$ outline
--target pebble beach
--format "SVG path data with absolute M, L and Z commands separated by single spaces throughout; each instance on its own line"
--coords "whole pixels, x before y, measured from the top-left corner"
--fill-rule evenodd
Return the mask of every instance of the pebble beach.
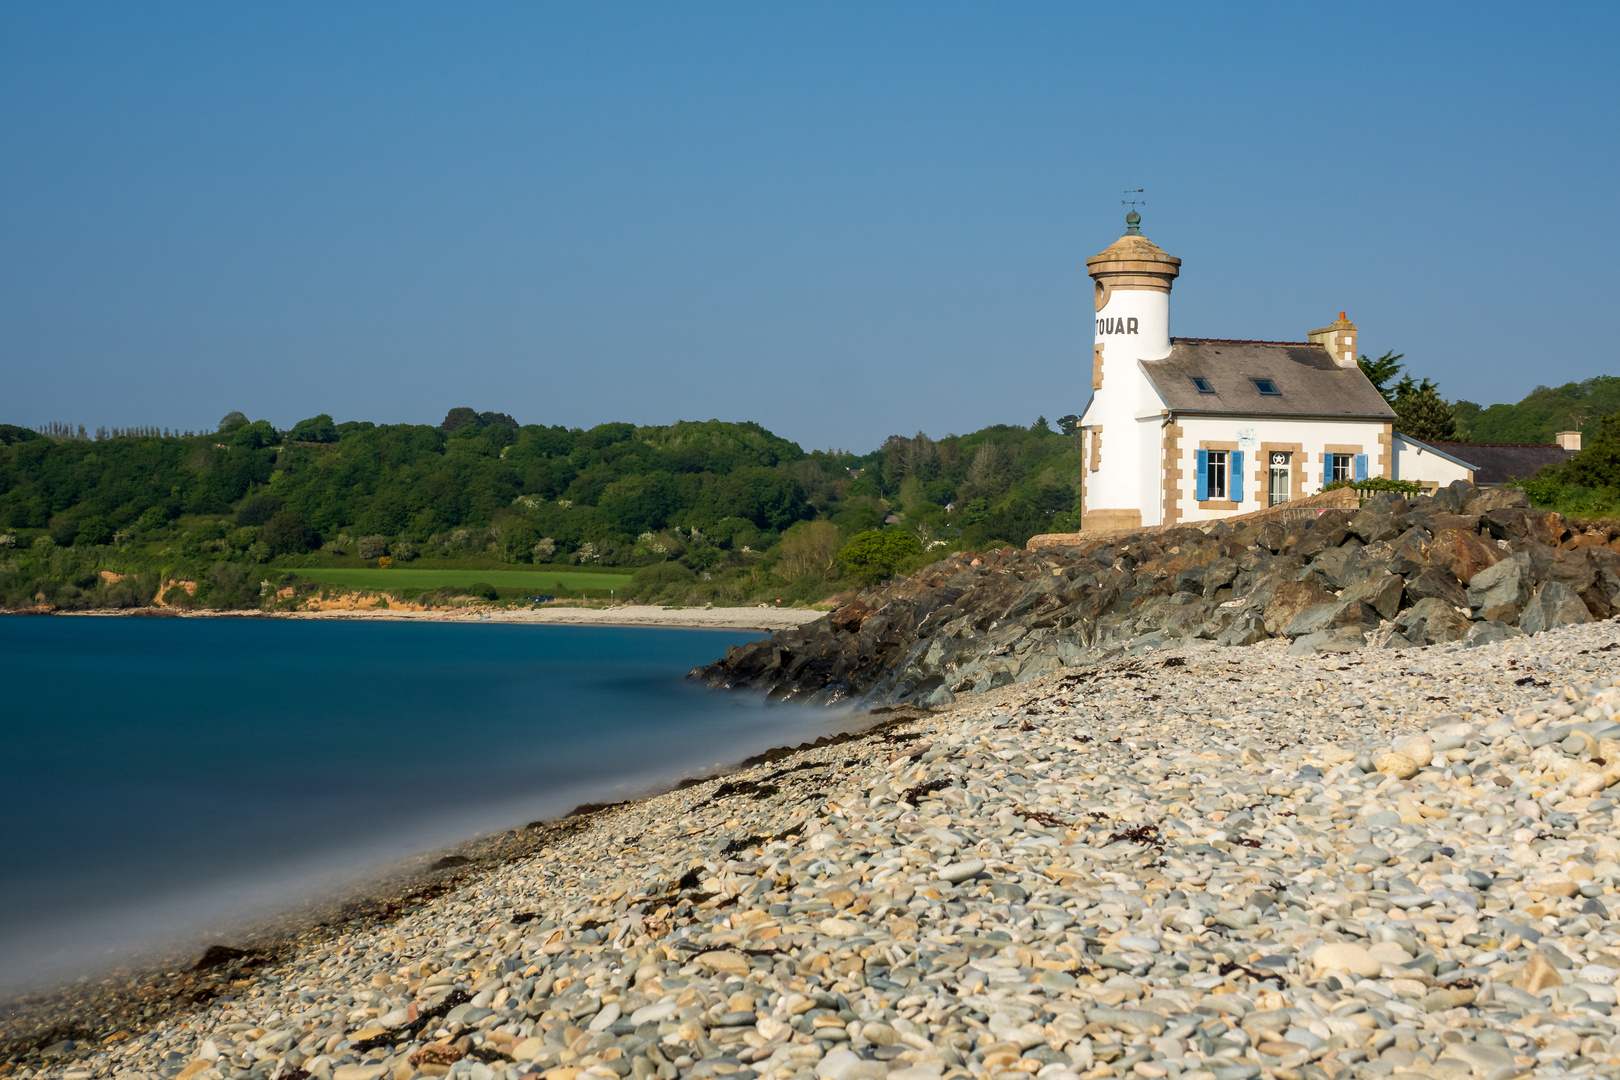
M 786 755 L 646 800 L 589 811 L 553 827 L 539 850 L 460 867 L 455 881 L 396 915 L 357 921 L 257 958 L 219 953 L 208 996 L 12 1056 L 0 1076 L 147 1080 L 398 1080 L 448 1076 L 461 1080 L 755 1080 L 1075 1080 L 1268 1080 L 1619 1075 L 1620 849 L 1615 820 L 1620 780 L 1620 622 L 1602 621 L 1486 644 L 1291 656 L 1285 639 L 1232 649 L 1205 642 L 1052 673 L 937 710 L 892 710 L 866 735 Z

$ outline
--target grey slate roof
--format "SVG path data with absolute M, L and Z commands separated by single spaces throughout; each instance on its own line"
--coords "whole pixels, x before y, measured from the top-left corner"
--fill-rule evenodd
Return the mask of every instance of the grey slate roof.
M 1575 454 L 1555 444 L 1492 444 L 1445 442 L 1435 442 L 1428 445 L 1473 465 L 1475 469 L 1475 484 L 1500 484 L 1512 479 L 1528 479 L 1548 465 L 1561 465 Z
M 1290 416 L 1337 417 L 1394 421 L 1395 414 L 1359 368 L 1340 368 L 1320 344 L 1174 338 L 1168 358 L 1140 363 L 1171 411 L 1244 416 Z M 1261 395 L 1251 378 L 1272 379 L 1281 393 L 1277 396 Z M 1216 392 L 1201 394 L 1190 379 L 1195 375 L 1209 380 Z

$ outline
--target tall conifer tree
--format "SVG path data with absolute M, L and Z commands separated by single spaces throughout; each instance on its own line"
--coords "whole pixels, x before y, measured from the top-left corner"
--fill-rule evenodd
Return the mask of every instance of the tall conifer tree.
M 1456 437 L 1456 423 L 1450 406 L 1439 394 L 1437 388 L 1428 378 L 1414 384 L 1409 377 L 1402 380 L 1394 405 L 1397 416 L 1397 430 L 1422 442 L 1453 441 Z

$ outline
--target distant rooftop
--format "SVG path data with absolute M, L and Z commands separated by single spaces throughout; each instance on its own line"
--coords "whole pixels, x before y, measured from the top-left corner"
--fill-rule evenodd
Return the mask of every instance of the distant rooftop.
M 1540 450 L 1563 449 L 1556 444 L 1546 443 L 1505 443 L 1447 442 L 1429 442 L 1428 445 L 1448 447 L 1476 447 L 1499 448 L 1532 448 Z M 1574 451 L 1565 451 L 1572 455 Z
M 1554 444 L 1492 443 L 1437 442 L 1427 444 L 1475 466 L 1475 482 L 1482 484 L 1498 484 L 1517 479 L 1528 479 L 1547 466 L 1562 464 L 1576 453 Z

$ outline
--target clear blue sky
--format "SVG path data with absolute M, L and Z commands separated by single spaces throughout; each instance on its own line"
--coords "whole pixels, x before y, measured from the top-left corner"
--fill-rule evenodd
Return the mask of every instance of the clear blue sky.
M 889 433 L 944 433 L 1077 411 L 1089 394 L 1090 288 L 1083 262 L 1121 232 L 1121 189 L 1147 187 L 1144 232 L 1185 263 L 1171 303 L 1174 334 L 1295 340 L 1347 309 L 1372 355 L 1394 347 L 1452 398 L 1516 400 L 1533 387 L 1620 371 L 1613 334 L 1619 157 L 1615 5 L 930 4 L 9 4 L 0 9 L 0 422 L 209 427 L 232 408 L 285 427 L 306 416 L 437 423 L 454 404 L 509 412 L 522 421 L 587 426 L 607 420 L 752 419 L 806 446 L 869 450 Z

